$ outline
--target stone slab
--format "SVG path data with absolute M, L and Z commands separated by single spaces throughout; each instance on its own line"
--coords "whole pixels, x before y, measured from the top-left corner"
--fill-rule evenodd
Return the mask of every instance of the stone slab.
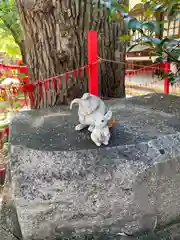
M 180 121 L 177 110 L 167 111 L 167 104 L 171 102 L 167 96 L 154 94 L 143 97 L 138 97 L 126 100 L 116 100 L 108 101 L 107 104 L 111 109 L 117 122 L 112 131 L 110 146 L 97 148 L 90 140 L 87 131 L 75 132 L 74 128 L 77 122 L 76 108 L 71 112 L 65 107 L 19 113 L 14 119 L 11 125 L 11 163 L 15 200 L 19 221 L 24 239 L 54 240 L 61 236 L 83 235 L 88 233 L 105 233 L 109 236 L 115 236 L 119 232 L 125 231 L 130 233 L 142 229 L 151 229 L 157 216 L 159 225 L 168 222 L 180 215 L 180 194 L 178 190 L 180 182 Z M 176 102 L 180 101 L 180 98 L 176 97 Z M 160 101 L 162 106 L 157 107 Z

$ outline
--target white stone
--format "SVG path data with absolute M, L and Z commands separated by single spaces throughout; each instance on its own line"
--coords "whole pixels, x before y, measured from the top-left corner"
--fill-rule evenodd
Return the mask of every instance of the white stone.
M 97 146 L 101 146 L 102 144 L 107 145 L 108 145 L 110 137 L 110 133 L 108 125 L 108 121 L 112 118 L 112 113 L 113 112 L 109 111 L 104 115 L 99 115 L 95 121 L 95 125 L 93 130 L 91 134 L 91 139 Z
M 106 111 L 106 107 L 103 101 L 98 97 L 94 95 L 87 93 L 86 93 L 81 97 L 83 98 L 77 98 L 72 101 L 70 105 L 70 109 L 72 109 L 73 105 L 73 104 L 77 103 L 79 106 L 78 114 L 79 118 L 79 122 L 80 122 L 75 128 L 76 131 L 79 131 L 83 129 L 88 126 L 89 126 L 88 130 L 91 132 L 93 131 L 95 123 L 95 121 L 99 115 L 100 115 L 104 116 Z

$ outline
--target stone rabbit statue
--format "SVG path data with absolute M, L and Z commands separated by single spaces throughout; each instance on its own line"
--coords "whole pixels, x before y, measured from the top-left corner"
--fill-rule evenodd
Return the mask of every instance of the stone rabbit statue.
M 110 132 L 108 124 L 108 122 L 112 117 L 112 113 L 113 112 L 109 111 L 104 115 L 100 114 L 99 115 L 95 121 L 95 126 L 91 134 L 91 139 L 97 146 L 101 146 L 101 144 L 108 145 L 110 137 Z
M 104 115 L 106 112 L 106 107 L 103 101 L 98 97 L 89 93 L 84 93 L 82 97 L 83 98 L 76 98 L 72 101 L 70 105 L 70 109 L 72 109 L 73 105 L 75 103 L 79 105 L 78 115 L 79 117 L 79 122 L 80 122 L 75 128 L 76 131 L 79 131 L 83 129 L 88 126 L 89 126 L 88 130 L 91 132 L 92 132 L 94 127 L 94 123 L 97 118 L 98 114 L 99 115 L 105 116 Z

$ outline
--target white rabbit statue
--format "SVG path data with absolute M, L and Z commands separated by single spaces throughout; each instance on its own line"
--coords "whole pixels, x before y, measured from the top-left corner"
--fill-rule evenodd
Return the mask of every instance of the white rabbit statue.
M 100 114 L 99 115 L 95 121 L 95 126 L 91 134 L 91 139 L 97 146 L 101 146 L 101 144 L 108 145 L 110 137 L 110 132 L 108 124 L 108 122 L 112 117 L 112 113 L 113 112 L 109 111 L 104 115 Z
M 106 111 L 106 107 L 103 101 L 98 97 L 89 93 L 84 93 L 82 97 L 83 98 L 77 98 L 72 101 L 70 105 L 70 109 L 72 109 L 73 104 L 77 103 L 79 106 L 78 114 L 79 118 L 79 122 L 80 122 L 75 128 L 76 131 L 79 131 L 83 129 L 88 126 L 89 126 L 88 130 L 91 132 L 92 132 L 94 127 L 94 123 L 97 118 L 97 117 L 99 114 L 104 116 L 104 115 Z

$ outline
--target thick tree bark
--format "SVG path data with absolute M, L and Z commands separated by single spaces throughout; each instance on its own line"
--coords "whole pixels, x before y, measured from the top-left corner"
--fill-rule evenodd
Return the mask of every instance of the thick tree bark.
M 37 0 L 16 0 L 25 34 L 26 56 L 26 60 L 28 64 L 31 81 L 43 80 L 63 73 L 87 64 L 87 32 L 90 30 L 96 30 L 99 34 L 99 54 L 102 58 L 107 59 L 116 60 L 115 52 L 120 52 L 119 58 L 121 62 L 125 62 L 125 43 L 123 42 L 119 43 L 119 36 L 124 34 L 124 30 L 123 23 L 111 24 L 108 21 L 108 17 L 107 10 L 102 8 L 100 4 L 100 0 L 96 0 L 96 6 L 93 6 L 93 0 L 49 0 L 45 1 Z M 105 97 L 124 97 L 125 95 L 124 75 L 125 71 L 125 65 L 122 64 L 103 62 L 100 67 L 101 94 Z M 60 91 L 61 102 L 68 97 L 69 92 L 68 88 L 74 93 L 73 87 L 74 82 L 79 88 L 83 85 L 82 91 L 87 91 L 87 78 L 83 82 L 77 79 L 75 82 L 71 81 L 63 81 L 61 93 Z M 40 107 L 57 104 L 57 101 L 52 102 L 52 98 L 49 98 L 49 102 L 43 103 L 42 102 Z

